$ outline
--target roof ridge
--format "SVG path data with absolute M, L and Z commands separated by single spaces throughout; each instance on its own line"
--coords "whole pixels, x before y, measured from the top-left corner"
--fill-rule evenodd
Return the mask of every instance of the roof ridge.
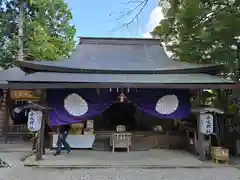
M 95 44 L 102 45 L 100 44 L 107 45 L 144 45 L 142 44 L 149 45 L 157 45 L 162 46 L 160 41 L 159 39 L 147 38 L 123 38 L 115 37 L 117 38 L 109 37 L 79 37 L 80 41 L 79 44 Z

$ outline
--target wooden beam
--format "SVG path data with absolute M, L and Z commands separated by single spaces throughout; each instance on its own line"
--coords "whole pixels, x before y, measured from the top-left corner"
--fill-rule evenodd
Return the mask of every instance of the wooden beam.
M 233 84 L 231 83 L 223 84 L 175 84 L 147 83 L 110 83 L 106 82 L 98 83 L 80 83 L 82 82 L 76 83 L 70 83 L 50 82 L 9 82 L 8 86 L 12 89 L 60 89 L 65 88 L 69 89 L 84 88 L 148 88 L 155 89 L 159 88 L 164 89 L 194 89 L 192 90 L 201 89 L 240 89 L 240 84 Z

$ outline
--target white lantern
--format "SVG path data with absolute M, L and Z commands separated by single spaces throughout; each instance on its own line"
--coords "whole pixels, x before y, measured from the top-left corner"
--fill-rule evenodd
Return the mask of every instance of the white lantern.
M 200 114 L 200 132 L 202 132 L 204 134 L 208 135 L 213 133 L 213 115 L 208 113 L 204 113 L 206 114 Z
M 31 110 L 28 114 L 28 127 L 29 131 L 34 132 L 39 131 L 41 127 L 42 122 L 42 118 L 43 114 L 42 111 L 36 110 Z
M 165 115 L 170 114 L 176 111 L 178 107 L 179 103 L 178 97 L 175 95 L 167 95 L 162 97 L 161 97 L 156 104 L 155 109 L 158 113 L 163 114 Z

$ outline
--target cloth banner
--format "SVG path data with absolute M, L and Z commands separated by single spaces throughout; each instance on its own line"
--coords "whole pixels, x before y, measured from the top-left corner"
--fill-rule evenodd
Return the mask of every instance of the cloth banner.
M 127 96 L 134 104 L 134 105 L 145 113 L 153 116 L 158 118 L 167 119 L 178 119 L 187 118 L 190 114 L 190 94 L 188 90 L 168 89 L 139 89 L 136 91 L 130 91 L 128 96 L 127 94 Z
M 108 90 L 110 89 L 103 89 L 99 90 L 93 89 L 82 89 L 76 90 L 72 89 L 64 90 L 55 89 L 53 90 L 49 90 L 47 94 L 48 94 L 48 103 L 52 109 L 50 113 L 50 126 L 58 125 L 71 124 L 78 123 L 85 120 L 90 119 L 102 113 L 111 105 L 115 102 L 117 98 L 117 94 Z
M 50 126 L 57 125 L 71 124 L 78 123 L 85 120 L 91 119 L 98 115 L 102 113 L 109 107 L 116 102 L 118 98 L 121 93 L 117 90 L 101 89 L 100 90 L 94 89 L 82 89 L 78 90 L 70 89 L 64 90 L 55 89 L 53 90 L 49 90 L 48 95 L 49 104 L 52 109 L 50 116 Z M 161 89 L 131 89 L 127 92 L 125 88 L 124 94 L 135 106 L 144 112 L 155 117 L 165 119 L 180 119 L 188 117 L 190 113 L 189 90 L 181 90 L 173 89 L 175 90 Z

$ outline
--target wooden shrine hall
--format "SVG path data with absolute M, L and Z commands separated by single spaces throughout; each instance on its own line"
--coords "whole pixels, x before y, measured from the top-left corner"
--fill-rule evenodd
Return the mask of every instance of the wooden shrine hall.
M 7 136 L 9 129 L 9 116 L 8 106 L 11 99 L 11 91 L 24 90 L 40 90 L 45 93 L 38 93 L 31 95 L 30 99 L 37 96 L 43 96 L 36 99 L 48 105 L 48 91 L 66 90 L 72 91 L 75 89 L 96 89 L 96 91 L 103 89 L 108 89 L 112 91 L 123 93 L 145 89 L 151 90 L 158 89 L 161 91 L 164 89 L 177 90 L 190 90 L 192 95 L 198 96 L 201 89 L 228 89 L 239 88 L 240 86 L 231 80 L 225 79 L 217 76 L 220 72 L 224 70 L 224 66 L 220 65 L 205 65 L 187 63 L 170 59 L 166 54 L 158 39 L 124 38 L 104 38 L 82 37 L 74 52 L 66 59 L 55 61 L 14 61 L 15 67 L 0 72 L 0 87 L 2 91 L 0 119 L 0 133 Z M 41 144 L 44 138 L 43 134 L 44 130 L 41 130 L 40 141 Z M 38 150 L 40 159 L 42 151 Z M 48 114 L 43 117 L 47 118 Z M 46 118 L 43 122 L 47 122 Z

